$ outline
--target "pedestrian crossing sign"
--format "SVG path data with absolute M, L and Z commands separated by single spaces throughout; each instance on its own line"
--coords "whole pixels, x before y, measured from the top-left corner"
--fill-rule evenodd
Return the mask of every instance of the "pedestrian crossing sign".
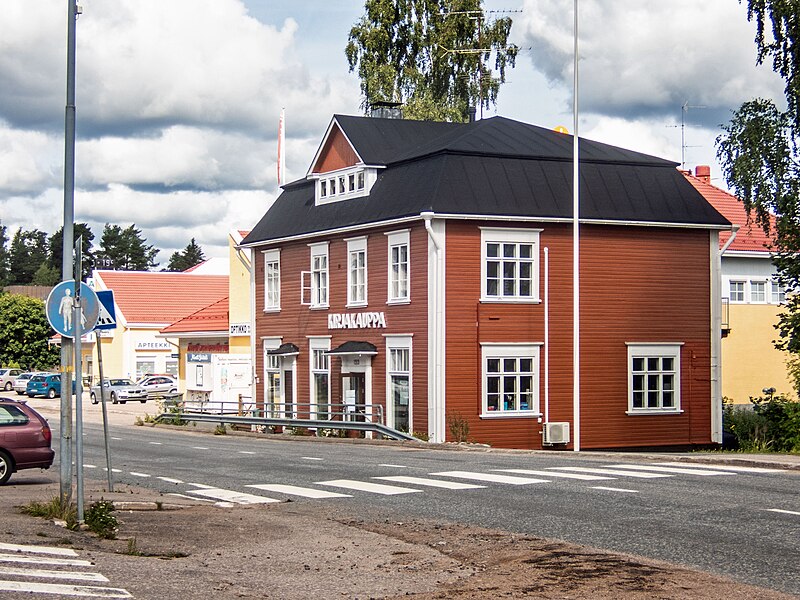
M 100 330 L 115 329 L 117 326 L 115 315 L 113 291 L 108 290 L 106 291 L 97 291 L 96 294 L 99 301 L 98 305 L 99 311 L 97 323 L 95 328 Z

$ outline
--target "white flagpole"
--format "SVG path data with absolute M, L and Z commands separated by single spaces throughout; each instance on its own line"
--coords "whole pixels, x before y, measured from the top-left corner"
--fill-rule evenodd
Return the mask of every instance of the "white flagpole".
M 280 115 L 278 135 L 278 149 L 277 172 L 277 182 L 279 186 L 283 184 L 285 177 L 285 111 L 282 107 Z
M 579 310 L 580 306 L 579 279 L 579 155 L 578 87 L 578 0 L 574 0 L 574 62 L 573 85 L 573 228 L 573 402 L 574 452 L 580 451 L 580 325 Z

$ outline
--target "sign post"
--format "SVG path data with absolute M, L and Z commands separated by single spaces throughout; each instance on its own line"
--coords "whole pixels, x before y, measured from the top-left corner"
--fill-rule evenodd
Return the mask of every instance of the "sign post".
M 107 410 L 106 403 L 104 381 L 102 353 L 102 342 L 98 332 L 101 330 L 107 330 L 116 328 L 116 324 L 114 304 L 113 291 L 97 291 L 96 294 L 99 301 L 99 315 L 95 330 L 98 357 L 99 379 L 99 384 L 103 421 L 104 439 L 106 456 L 107 470 L 108 491 L 113 493 L 113 479 L 109 443 Z

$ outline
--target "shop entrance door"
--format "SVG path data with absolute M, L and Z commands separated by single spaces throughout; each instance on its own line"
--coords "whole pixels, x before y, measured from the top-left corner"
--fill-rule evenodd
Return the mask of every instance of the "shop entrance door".
M 365 421 L 364 417 L 366 398 L 366 377 L 365 373 L 346 373 L 342 375 L 342 396 L 341 403 L 344 408 L 346 420 L 350 420 Z
M 283 370 L 283 387 L 284 414 L 285 418 L 294 418 L 293 387 L 293 370 Z

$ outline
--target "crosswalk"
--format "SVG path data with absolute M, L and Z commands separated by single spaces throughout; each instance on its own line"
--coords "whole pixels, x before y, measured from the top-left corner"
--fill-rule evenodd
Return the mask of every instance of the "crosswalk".
M 358 494 L 372 494 L 392 496 L 420 493 L 434 489 L 457 491 L 480 489 L 493 485 L 531 486 L 569 481 L 586 484 L 592 489 L 610 492 L 639 493 L 639 489 L 623 487 L 622 482 L 661 480 L 674 477 L 707 477 L 724 476 L 733 477 L 741 473 L 780 473 L 781 469 L 702 464 L 698 465 L 675 462 L 620 464 L 586 466 L 556 466 L 539 469 L 491 469 L 485 472 L 456 470 L 431 472 L 420 475 L 387 475 L 367 477 L 363 479 L 341 479 L 318 481 L 305 485 L 288 484 L 275 482 L 247 484 L 248 492 L 231 490 L 194 483 L 185 484 L 194 488 L 176 495 L 204 499 L 223 507 L 227 506 L 276 503 L 293 498 L 303 498 L 315 500 L 350 498 Z M 402 465 L 390 465 L 395 468 L 409 468 Z M 607 482 L 603 485 L 590 485 L 596 482 Z
M 50 597 L 57 596 L 108 598 L 133 598 L 127 590 L 108 586 L 109 580 L 100 573 L 94 570 L 94 566 L 90 561 L 79 558 L 78 554 L 74 549 L 33 545 L 23 545 L 0 543 L 0 593 L 9 593 L 16 592 L 27 597 L 40 595 Z

